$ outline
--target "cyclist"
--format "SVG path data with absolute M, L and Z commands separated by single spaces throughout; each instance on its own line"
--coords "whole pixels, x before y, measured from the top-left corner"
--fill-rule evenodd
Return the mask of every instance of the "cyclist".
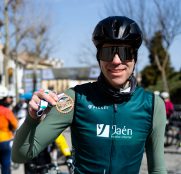
M 97 58 L 101 71 L 101 73 L 96 82 L 78 85 L 71 89 L 66 90 L 63 94 L 57 95 L 53 92 L 45 93 L 43 89 L 35 92 L 29 104 L 29 111 L 30 115 L 26 120 L 24 124 L 17 132 L 13 148 L 13 160 L 17 162 L 23 162 L 35 156 L 45 147 L 57 137 L 66 127 L 71 126 L 71 133 L 74 157 L 74 173 L 77 174 L 97 173 L 102 174 L 138 174 L 140 169 L 141 162 L 145 148 L 147 156 L 149 174 L 167 174 L 164 159 L 164 135 L 166 120 L 164 104 L 163 100 L 159 97 L 150 92 L 146 91 L 141 87 L 138 86 L 133 73 L 137 59 L 137 53 L 142 41 L 142 33 L 137 23 L 133 20 L 123 16 L 111 16 L 100 21 L 95 27 L 92 38 L 97 50 Z M 55 107 L 49 107 L 43 112 L 48 114 L 42 123 L 37 115 L 43 99 L 42 98 Z
M 0 157 L 1 173 L 4 174 L 10 174 L 11 172 L 11 168 L 10 170 L 11 164 L 11 148 L 10 144 L 13 138 L 13 133 L 16 129 L 18 125 L 18 121 L 12 111 L 8 108 L 8 107 L 13 103 L 9 102 L 8 91 L 6 87 L 2 86 L 0 86 Z

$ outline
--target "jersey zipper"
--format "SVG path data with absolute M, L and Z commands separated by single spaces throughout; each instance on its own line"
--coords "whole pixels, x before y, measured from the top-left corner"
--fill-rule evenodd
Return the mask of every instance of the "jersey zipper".
M 117 104 L 115 104 L 113 105 L 114 109 L 114 115 L 115 117 L 115 113 L 117 112 Z
M 114 140 L 114 138 L 111 138 L 111 144 L 110 157 L 109 168 L 108 173 L 111 174 L 112 158 L 112 151 Z M 117 110 L 117 104 L 113 104 L 113 115 L 112 124 L 113 126 L 116 122 L 116 117 L 115 119 Z

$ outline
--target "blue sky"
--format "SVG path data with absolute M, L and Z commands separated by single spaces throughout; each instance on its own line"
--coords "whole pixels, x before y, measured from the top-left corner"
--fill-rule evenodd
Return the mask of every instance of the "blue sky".
M 52 36 L 54 39 L 55 43 L 58 43 L 57 47 L 54 53 L 52 53 L 52 57 L 61 58 L 64 62 L 64 66 L 71 67 L 80 66 L 80 53 L 84 46 L 93 48 L 94 50 L 91 38 L 92 33 L 95 26 L 102 18 L 107 17 L 107 15 L 104 10 L 105 10 L 105 3 L 111 0 L 52 0 L 44 0 L 39 2 L 47 9 L 51 19 L 52 31 L 51 29 Z M 181 47 L 180 49 L 181 35 L 175 39 L 170 49 L 171 57 L 171 62 L 174 68 L 178 71 L 181 67 Z M 142 46 L 139 52 L 138 70 L 141 70 L 148 62 L 148 57 L 147 59 L 148 54 L 146 49 Z M 85 57 L 86 59 L 86 54 Z

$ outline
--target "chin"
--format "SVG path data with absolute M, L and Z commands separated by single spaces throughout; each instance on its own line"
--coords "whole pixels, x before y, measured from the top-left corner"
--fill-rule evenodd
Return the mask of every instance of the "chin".
M 119 89 L 122 85 L 126 83 L 127 82 L 119 79 L 113 79 L 111 82 L 112 86 Z

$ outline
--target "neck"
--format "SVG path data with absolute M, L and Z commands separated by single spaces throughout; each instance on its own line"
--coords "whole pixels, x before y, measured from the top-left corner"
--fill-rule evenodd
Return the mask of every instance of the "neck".
M 121 102 L 129 99 L 132 94 L 135 90 L 137 85 L 136 80 L 134 77 L 130 77 L 128 81 L 121 86 L 122 87 L 121 89 L 119 85 L 119 88 L 116 88 L 110 85 L 111 84 L 107 82 L 107 81 L 103 75 L 102 73 L 98 78 L 98 84 L 100 88 L 102 93 L 105 95 L 109 96 L 109 99 L 113 101 Z
M 130 83 L 131 82 L 127 81 L 122 85 L 117 88 L 120 90 L 120 92 L 130 87 Z

